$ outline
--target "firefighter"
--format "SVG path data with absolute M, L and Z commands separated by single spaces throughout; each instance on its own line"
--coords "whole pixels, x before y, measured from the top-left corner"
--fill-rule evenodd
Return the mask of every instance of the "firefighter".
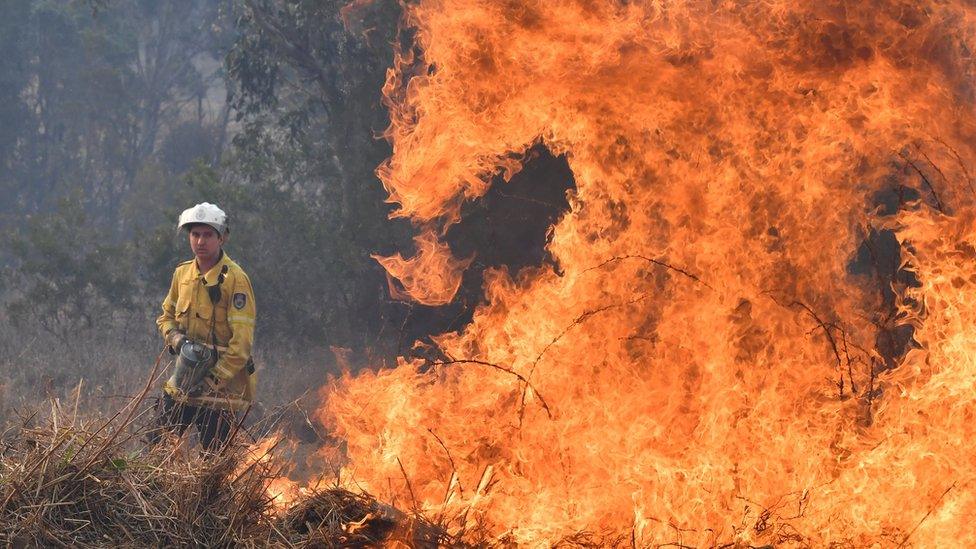
M 157 320 L 157 325 L 171 353 L 177 356 L 173 375 L 165 382 L 160 417 L 161 427 L 182 435 L 189 426 L 196 425 L 201 444 L 208 452 L 218 449 L 227 441 L 240 413 L 251 405 L 255 396 L 256 376 L 251 354 L 255 322 L 255 300 L 249 277 L 222 249 L 230 234 L 226 214 L 214 204 L 200 203 L 186 210 L 179 216 L 178 229 L 186 233 L 194 258 L 177 265 L 168 293 L 162 303 L 162 313 Z M 157 429 L 152 439 L 159 439 Z

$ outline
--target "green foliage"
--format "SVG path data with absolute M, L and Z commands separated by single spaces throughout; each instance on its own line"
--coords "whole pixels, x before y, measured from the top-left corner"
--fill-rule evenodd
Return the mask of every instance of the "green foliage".
M 174 127 L 164 139 L 161 146 L 159 155 L 162 162 L 170 173 L 178 174 L 188 172 L 197 161 L 209 162 L 216 154 L 217 140 L 214 127 L 191 120 Z
M 374 174 L 375 167 L 391 153 L 388 144 L 375 138 L 389 123 L 381 104 L 381 90 L 399 15 L 396 2 L 377 1 L 368 13 L 354 14 L 356 29 L 347 28 L 350 12 L 342 13 L 343 1 L 244 1 L 235 3 L 239 35 L 227 58 L 228 73 L 235 83 L 234 106 L 245 125 L 235 139 L 235 153 L 226 167 L 225 178 L 249 189 L 243 203 L 233 205 L 245 227 L 233 242 L 249 255 L 248 267 L 259 295 L 265 295 L 262 313 L 275 333 L 354 348 L 395 346 L 404 308 L 386 300 L 385 275 L 369 254 L 386 253 L 409 242 L 410 227 L 389 221 L 385 192 Z M 370 36 L 357 31 L 366 26 L 372 30 Z
M 132 250 L 128 245 L 114 243 L 101 232 L 88 223 L 88 217 L 77 200 L 63 199 L 55 214 L 34 216 L 8 237 L 8 244 L 15 266 L 13 270 L 18 280 L 17 288 L 7 303 L 11 318 L 16 322 L 35 322 L 36 326 L 64 340 L 70 334 L 109 324 L 114 313 L 131 310 L 136 304 L 133 298 L 138 294 L 138 283 L 129 275 Z
M 217 203 L 230 214 L 231 238 L 226 250 L 250 273 L 259 306 L 258 346 L 290 341 L 297 348 L 340 346 L 388 355 L 395 352 L 406 308 L 387 299 L 385 273 L 369 255 L 408 248 L 412 229 L 404 222 L 390 222 L 386 194 L 373 171 L 390 153 L 389 145 L 377 137 L 389 122 L 379 100 L 400 13 L 395 1 L 381 0 L 356 13 L 341 10 L 346 2 L 301 0 L 85 1 L 11 0 L 0 25 L 0 44 L 8 55 L 0 61 L 0 148 L 0 230 L 10 235 L 0 243 L 0 303 L 9 319 L 23 330 L 55 334 L 61 341 L 99 332 L 149 334 L 176 263 L 191 256 L 184 237 L 176 233 L 176 219 L 181 210 L 201 201 Z
M 0 128 L 16 128 L 23 127 L 29 119 L 29 113 L 25 105 L 19 98 L 21 91 L 27 87 L 29 79 L 28 62 L 29 53 L 26 28 L 19 23 L 27 18 L 29 13 L 29 2 L 25 0 L 9 0 L 4 3 L 4 17 L 0 19 L 0 50 L 5 54 L 0 57 Z M 16 143 L 17 134 L 10 131 L 0 131 L 0 162 L 11 157 Z
M 0 208 L 9 223 L 17 213 L 54 211 L 58 198 L 78 189 L 90 212 L 100 217 L 115 210 L 143 164 L 156 154 L 159 140 L 182 122 L 185 103 L 206 94 L 212 75 L 201 68 L 206 55 L 219 59 L 218 2 L 205 0 L 148 2 L 131 0 L 98 3 L 13 0 L 5 4 L 0 39 L 5 56 L 0 62 L 0 183 L 8 193 Z M 128 228 L 110 223 L 106 226 L 123 231 Z
M 363 241 L 379 235 L 362 234 L 359 238 L 344 238 L 338 224 L 340 219 L 329 215 L 330 208 L 320 206 L 317 200 L 304 194 L 303 188 L 281 185 L 273 178 L 242 182 L 234 177 L 221 177 L 207 166 L 200 164 L 187 176 L 186 183 L 194 198 L 188 202 L 207 200 L 220 204 L 230 215 L 231 237 L 226 249 L 248 272 L 254 285 L 259 309 L 259 339 L 266 341 L 308 342 L 357 348 L 389 346 L 390 342 L 379 341 L 381 331 L 390 334 L 399 307 L 385 300 L 385 278 L 379 265 L 371 259 Z M 263 165 L 279 165 L 258 158 Z M 229 164 L 239 165 L 235 156 Z M 386 221 L 381 217 L 375 225 Z

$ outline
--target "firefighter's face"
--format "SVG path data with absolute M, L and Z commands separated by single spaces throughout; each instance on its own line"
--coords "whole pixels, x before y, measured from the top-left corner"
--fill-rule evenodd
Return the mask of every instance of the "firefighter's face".
M 188 233 L 190 246 L 197 260 L 208 263 L 216 259 L 219 255 L 220 249 L 224 239 L 210 226 L 202 224 L 198 224 L 191 227 Z

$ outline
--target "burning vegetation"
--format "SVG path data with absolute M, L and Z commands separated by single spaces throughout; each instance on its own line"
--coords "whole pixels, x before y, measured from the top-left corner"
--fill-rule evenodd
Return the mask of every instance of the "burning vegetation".
M 398 208 L 419 230 L 417 256 L 382 258 L 396 295 L 436 306 L 451 296 L 468 258 L 455 258 L 442 240 L 466 203 L 484 196 L 493 177 L 508 179 L 522 167 L 522 154 L 537 143 L 566 158 L 575 180 L 569 211 L 552 228 L 547 246 L 555 265 L 485 272 L 484 302 L 465 329 L 435 337 L 438 359 L 402 360 L 399 367 L 346 378 L 331 386 L 321 416 L 348 445 L 348 472 L 381 500 L 416 502 L 430 512 L 458 511 L 501 540 L 542 547 L 584 530 L 637 544 L 943 545 L 973 543 L 976 533 L 968 517 L 975 511 L 973 451 L 976 229 L 974 202 L 974 11 L 966 2 L 866 2 L 424 2 L 408 5 L 406 21 L 416 29 L 416 47 L 400 51 L 386 85 L 394 153 L 378 172 Z
M 415 514 L 409 515 L 341 484 L 338 477 L 301 487 L 283 476 L 289 457 L 278 434 L 248 446 L 243 435 L 218 454 L 202 455 L 182 444 L 146 446 L 138 442 L 146 436 L 143 401 L 139 397 L 112 419 L 87 419 L 77 412 L 78 400 L 66 409 L 54 400 L 50 413 L 24 416 L 20 424 L 4 432 L 0 444 L 0 543 L 7 547 L 152 547 L 189 546 L 212 547 L 356 547 L 388 545 L 427 547 L 464 545 L 438 525 Z
M 395 367 L 346 375 L 325 387 L 318 418 L 341 443 L 324 451 L 343 456 L 337 482 L 326 490 L 290 480 L 274 463 L 278 438 L 264 439 L 247 451 L 188 463 L 156 450 L 124 459 L 127 423 L 111 428 L 56 420 L 6 441 L 0 457 L 2 520 L 7 543 L 251 544 L 555 546 L 936 546 L 976 544 L 976 458 L 970 443 L 976 436 L 976 69 L 976 8 L 966 1 L 763 2 L 425 0 L 404 5 L 405 34 L 384 88 L 393 154 L 377 171 L 400 217 L 410 220 L 418 232 L 413 251 L 380 258 L 393 298 L 435 307 L 451 303 L 477 258 L 451 248 L 450 235 L 468 206 L 517 176 L 540 149 L 565 160 L 572 178 L 567 209 L 547 232 L 544 260 L 521 268 L 491 267 L 483 272 L 483 299 L 464 328 L 441 335 Z M 370 3 L 357 0 L 344 12 L 350 20 Z

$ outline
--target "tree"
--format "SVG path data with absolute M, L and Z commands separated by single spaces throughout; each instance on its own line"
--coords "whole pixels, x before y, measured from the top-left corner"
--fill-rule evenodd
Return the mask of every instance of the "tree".
M 67 197 L 58 204 L 57 214 L 37 217 L 28 220 L 17 232 L 8 235 L 8 243 L 15 259 L 17 287 L 8 297 L 7 309 L 15 323 L 36 326 L 63 342 L 94 329 L 114 325 L 116 316 L 124 316 L 137 310 L 138 280 L 130 276 L 129 261 L 131 253 L 126 246 L 112 243 L 87 223 L 86 215 L 76 197 Z
M 409 242 L 407 224 L 390 222 L 383 188 L 374 174 L 375 167 L 390 154 L 389 144 L 376 138 L 389 122 L 380 98 L 386 68 L 391 60 L 399 9 L 393 1 L 377 2 L 368 14 L 370 34 L 353 34 L 343 20 L 342 2 L 242 0 L 236 3 L 238 37 L 227 59 L 228 73 L 235 83 L 234 105 L 244 129 L 235 139 L 235 155 L 229 169 L 233 178 L 248 182 L 251 198 L 275 212 L 247 216 L 263 237 L 273 240 L 266 245 L 248 246 L 266 254 L 257 264 L 266 269 L 265 285 L 283 290 L 266 293 L 283 302 L 271 308 L 282 314 L 274 323 L 289 327 L 290 332 L 334 344 L 358 348 L 393 345 L 406 308 L 385 298 L 385 274 L 369 253 L 386 252 Z
M 83 189 L 80 196 L 92 220 L 121 232 L 128 229 L 125 220 L 111 219 L 145 162 L 157 152 L 161 138 L 184 121 L 189 104 L 199 101 L 219 75 L 203 70 L 205 57 L 219 58 L 219 3 L 215 0 L 149 2 L 141 0 L 129 0 L 107 3 L 28 1 L 14 0 L 5 12 L 3 40 L 6 55 L 2 68 L 0 122 L 0 158 L 10 199 L 4 202 L 6 211 L 50 212 L 69 189 Z

